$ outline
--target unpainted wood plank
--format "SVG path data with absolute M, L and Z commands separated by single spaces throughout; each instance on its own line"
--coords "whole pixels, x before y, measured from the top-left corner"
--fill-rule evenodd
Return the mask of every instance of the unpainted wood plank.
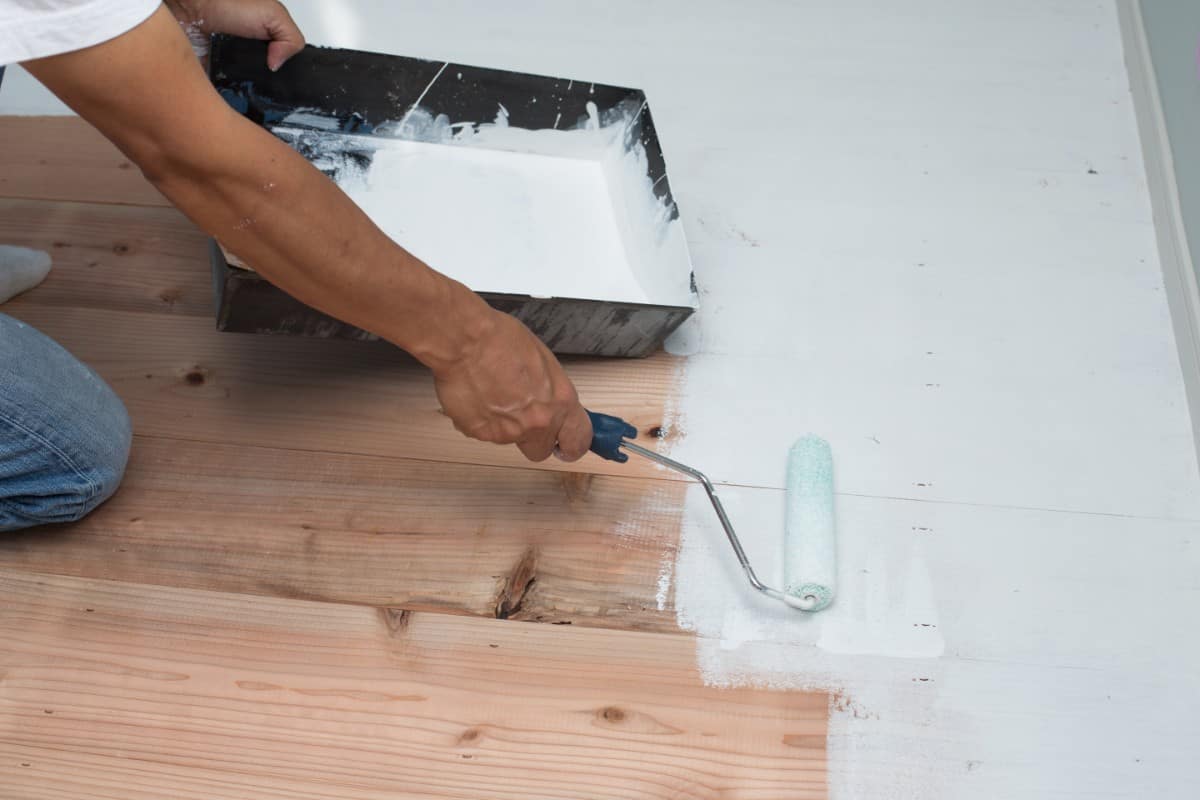
M 168 201 L 145 179 L 140 170 L 94 128 L 78 117 L 58 116 L 4 117 L 0 125 L 0 197 L 76 201 L 157 206 L 169 205 Z
M 51 274 L 26 300 L 49 306 L 69 305 L 105 309 L 214 316 L 213 286 L 207 255 L 207 237 L 175 209 L 34 200 L 0 199 L 0 242 L 46 250 L 54 260 Z
M 360 798 L 587 798 L 722 798 L 726 800 L 774 800 L 825 797 L 825 736 L 829 702 L 827 695 L 704 687 L 692 663 L 692 642 L 685 637 L 517 624 L 434 614 L 387 612 L 358 607 L 5 572 L 0 577 L 0 785 L 9 796 L 27 798 L 263 797 Z
M 37 289 L 4 306 L 3 311 L 41 329 L 99 372 L 112 385 L 128 406 L 137 432 L 153 436 L 292 449 L 405 457 L 436 461 L 528 467 L 630 476 L 674 478 L 648 461 L 632 458 L 624 466 L 589 455 L 586 460 L 570 466 L 553 459 L 532 466 L 516 449 L 478 442 L 459 435 L 441 412 L 429 372 L 387 344 L 221 333 L 206 318 L 160 313 L 143 313 L 39 304 Z M 661 354 L 640 360 L 577 359 L 567 361 L 567 369 L 589 408 L 623 416 L 646 435 L 660 431 L 670 441 L 670 408 L 682 359 Z
M 350 455 L 314 455 L 308 452 L 137 437 L 123 486 L 114 498 L 81 522 L 0 536 L 0 566 L 12 569 L 143 583 L 428 610 L 546 622 L 677 632 L 670 595 L 659 587 L 659 574 L 673 565 L 681 525 L 684 485 L 675 482 Z

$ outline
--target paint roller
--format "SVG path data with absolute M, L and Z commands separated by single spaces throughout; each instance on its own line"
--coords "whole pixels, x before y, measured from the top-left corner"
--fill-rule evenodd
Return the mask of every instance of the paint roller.
M 636 428 L 620 418 L 588 411 L 593 427 L 592 452 L 607 460 L 624 463 L 628 460 L 627 450 L 697 480 L 704 488 L 738 560 L 751 585 L 760 592 L 799 610 L 818 611 L 827 607 L 834 599 L 836 578 L 836 554 L 833 506 L 833 470 L 831 448 L 825 440 L 811 435 L 801 438 L 790 448 L 788 460 L 784 544 L 784 588 L 780 590 L 766 585 L 756 575 L 711 481 L 700 471 L 629 441 L 637 437 Z

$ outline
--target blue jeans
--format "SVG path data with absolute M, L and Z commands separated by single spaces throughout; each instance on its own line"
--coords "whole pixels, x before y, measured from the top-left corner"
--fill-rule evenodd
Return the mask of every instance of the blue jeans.
M 10 531 L 42 524 L 77 521 L 111 496 L 122 479 L 131 444 L 131 424 L 122 402 L 100 377 L 55 342 L 24 323 L 0 313 L 0 531 Z
M 78 520 L 113 494 L 123 475 L 131 444 L 130 423 L 125 408 L 109 387 L 91 370 L 50 339 L 13 318 L 0 313 L 0 533 L 41 524 Z M 0 65 L 0 83 L 5 69 Z

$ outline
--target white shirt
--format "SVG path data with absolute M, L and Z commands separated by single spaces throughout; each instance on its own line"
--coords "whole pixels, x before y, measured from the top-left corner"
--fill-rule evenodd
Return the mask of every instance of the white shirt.
M 130 30 L 148 18 L 161 5 L 160 0 L 0 0 L 0 66 L 81 49 L 112 39 Z

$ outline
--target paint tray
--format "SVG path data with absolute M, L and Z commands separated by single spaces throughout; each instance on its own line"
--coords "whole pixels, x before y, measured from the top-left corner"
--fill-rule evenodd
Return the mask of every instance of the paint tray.
M 652 353 L 696 309 L 696 294 L 681 223 L 646 97 L 640 90 L 407 57 L 309 46 L 276 74 L 267 70 L 264 42 L 215 36 L 210 61 L 211 82 L 234 109 L 286 142 L 341 186 L 389 236 L 433 267 L 467 284 L 494 307 L 519 318 L 557 354 L 638 357 Z M 219 330 L 359 339 L 377 337 L 300 303 L 230 256 L 214 239 L 211 249 Z

